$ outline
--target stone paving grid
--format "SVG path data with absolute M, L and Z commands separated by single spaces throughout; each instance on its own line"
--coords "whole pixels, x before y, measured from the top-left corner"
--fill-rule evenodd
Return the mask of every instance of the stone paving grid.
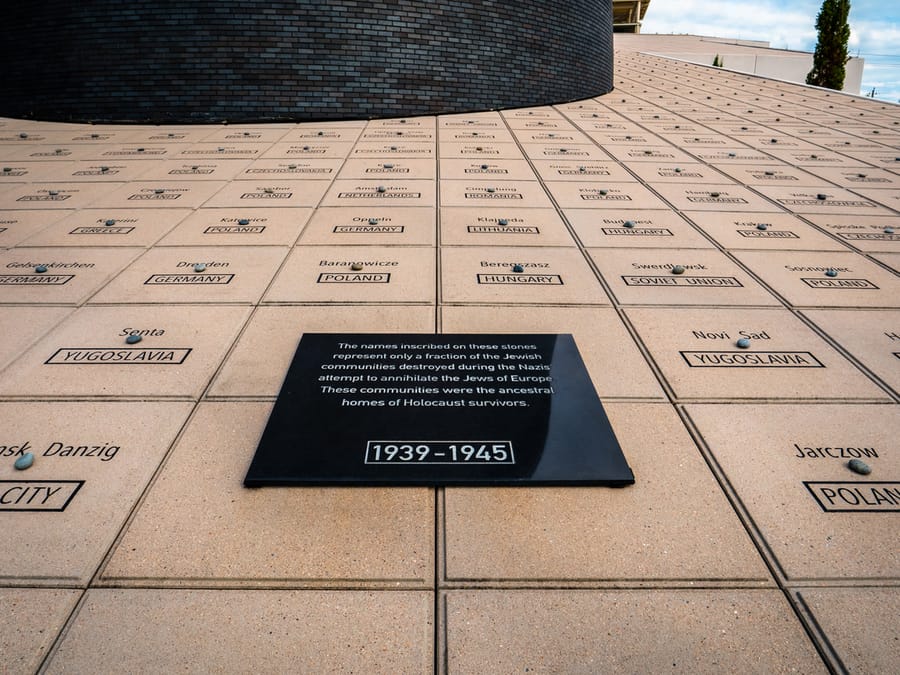
M 0 121 L 0 268 L 11 280 L 0 286 L 0 402 L 3 452 L 29 439 L 34 449 L 58 448 L 21 474 L 5 456 L 0 481 L 57 481 L 29 493 L 55 511 L 0 511 L 13 546 L 0 556 L 0 597 L 15 618 L 0 630 L 0 645 L 12 672 L 114 667 L 148 668 L 175 634 L 172 666 L 233 668 L 249 652 L 276 670 L 300 656 L 327 655 L 336 670 L 363 665 L 370 672 L 552 672 L 639 666 L 643 669 L 876 670 L 899 660 L 896 619 L 900 577 L 896 504 L 876 490 L 898 479 L 900 300 L 897 182 L 900 170 L 900 112 L 896 106 L 619 50 L 613 94 L 550 108 L 340 124 L 203 127 L 171 130 Z M 245 489 L 239 486 L 298 338 L 304 332 L 572 332 L 637 477 L 628 489 Z M 123 347 L 126 329 L 150 331 L 140 345 L 174 354 L 174 366 L 66 363 L 92 348 Z M 341 283 L 355 260 L 393 272 L 388 283 Z M 513 263 L 526 264 L 527 285 L 477 284 L 478 273 L 510 276 Z M 844 464 L 862 450 L 874 469 L 869 477 L 850 473 Z M 66 441 L 98 447 L 94 456 L 64 456 Z M 744 355 L 776 355 L 764 369 L 734 360 Z M 205 284 L 187 283 L 197 261 L 208 263 Z M 293 654 L 273 634 L 310 644 Z M 734 347 L 743 330 L 753 338 L 750 351 Z M 247 621 L 248 631 L 221 630 L 232 621 Z M 840 512 L 869 502 L 880 510 Z M 28 268 L 48 263 L 46 277 Z

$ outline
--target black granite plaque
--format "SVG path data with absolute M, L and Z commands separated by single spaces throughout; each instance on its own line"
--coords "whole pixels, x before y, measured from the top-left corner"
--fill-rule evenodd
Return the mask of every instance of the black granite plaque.
M 289 485 L 630 485 L 634 479 L 571 335 L 537 335 L 307 334 L 303 335 L 244 482 L 245 486 Z

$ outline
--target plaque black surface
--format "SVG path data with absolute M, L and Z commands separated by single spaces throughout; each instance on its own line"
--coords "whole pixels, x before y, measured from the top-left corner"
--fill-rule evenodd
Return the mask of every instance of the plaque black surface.
M 630 485 L 635 481 L 571 335 L 539 335 L 305 334 L 301 339 L 243 484 L 248 487 L 299 485 Z

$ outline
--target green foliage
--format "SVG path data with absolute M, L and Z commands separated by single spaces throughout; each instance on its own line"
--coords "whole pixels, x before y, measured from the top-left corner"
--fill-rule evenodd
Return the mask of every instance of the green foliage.
M 813 67 L 807 76 L 806 83 L 837 90 L 842 89 L 845 77 L 845 65 L 849 60 L 847 49 L 850 32 L 848 17 L 850 9 L 850 0 L 824 0 L 815 23 L 818 33 L 818 38 L 813 61 Z

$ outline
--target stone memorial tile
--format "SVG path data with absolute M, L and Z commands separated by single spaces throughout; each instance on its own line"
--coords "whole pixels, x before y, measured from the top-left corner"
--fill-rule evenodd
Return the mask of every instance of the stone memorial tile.
M 811 320 L 844 348 L 896 391 L 900 392 L 900 323 L 895 312 L 855 310 L 807 310 L 802 313 Z
M 487 128 L 474 125 L 441 129 L 439 137 L 441 142 L 462 143 L 478 143 L 482 142 L 507 143 L 512 143 L 516 140 L 510 132 L 502 124 Z M 553 130 L 538 127 L 534 130 L 530 131 L 523 130 L 517 134 L 518 140 L 523 141 L 533 134 L 555 133 Z M 573 142 L 575 130 L 567 130 L 564 135 L 569 136 Z
M 46 307 L 23 307 L 12 306 L 8 307 L 0 307 L 0 324 L 6 327 L 3 336 L 0 340 L 0 370 L 4 367 L 32 344 L 72 312 L 71 308 Z
M 660 182 L 673 183 L 685 183 L 690 185 L 699 184 L 719 184 L 729 179 L 710 167 L 696 162 L 680 163 L 664 163 L 654 164 L 647 162 L 634 162 L 628 166 L 635 173 L 645 182 L 652 185 Z
M 900 186 L 900 176 L 885 170 L 862 165 L 854 167 L 819 167 L 812 169 L 815 174 L 837 185 L 847 189 L 856 191 L 860 189 L 873 190 L 873 194 L 877 194 L 877 190 L 897 190 Z
M 741 141 L 747 145 L 767 152 L 769 148 L 782 150 L 786 148 L 793 150 L 802 150 L 810 152 L 816 152 L 821 149 L 820 145 L 810 142 L 795 135 L 790 135 L 774 132 L 769 132 L 758 135 L 741 137 Z
M 514 181 L 536 181 L 536 174 L 524 159 L 513 160 L 445 159 L 441 159 L 439 163 L 441 179 L 445 180 Z
M 327 125 L 302 125 L 289 131 L 280 139 L 281 143 L 298 144 L 303 145 L 309 143 L 335 142 L 352 143 L 358 139 L 366 123 L 360 121 L 359 126 L 355 124 L 341 124 L 327 123 Z
M 232 125 L 220 128 L 212 133 L 205 136 L 202 142 L 209 143 L 221 143 L 225 144 L 246 143 L 254 143 L 258 145 L 283 141 L 285 135 L 289 133 L 290 127 L 277 125 L 237 126 Z
M 685 211 L 748 212 L 783 212 L 770 201 L 755 194 L 745 187 L 734 183 L 729 183 L 727 178 L 723 177 L 719 184 L 706 183 L 697 186 L 666 183 L 654 183 L 654 189 L 676 208 Z
M 1 588 L 0 593 L 0 604 L 8 615 L 0 628 L 0 651 L 4 656 L 4 667 L 11 673 L 29 673 L 38 672 L 40 666 L 56 637 L 61 630 L 82 593 L 78 590 L 23 588 Z
M 399 207 L 376 205 L 369 207 L 323 207 L 316 210 L 299 239 L 299 244 L 354 245 L 401 245 L 434 246 L 436 237 L 436 209 L 432 207 Z
M 635 177 L 615 161 L 596 161 L 592 160 L 580 161 L 537 160 L 532 162 L 535 169 L 543 180 L 548 182 L 567 181 L 594 181 L 631 182 L 635 181 Z
M 722 168 L 718 165 L 729 166 L 744 164 L 750 164 L 756 166 L 773 163 L 773 157 L 766 153 L 759 150 L 742 146 L 735 145 L 725 148 L 694 148 L 690 151 L 699 159 L 717 168 Z
M 436 174 L 436 167 L 434 159 L 409 159 L 402 157 L 386 159 L 382 158 L 362 159 L 352 159 L 346 160 L 341 169 L 338 178 L 357 181 L 362 180 L 380 181 L 401 179 L 435 180 Z
M 372 129 L 378 127 L 402 129 L 436 129 L 437 116 L 418 116 L 406 118 L 395 118 L 377 119 L 369 120 L 365 125 L 365 129 Z
M 148 142 L 139 141 L 123 144 L 104 145 L 99 147 L 89 146 L 73 146 L 80 147 L 80 153 L 72 159 L 89 160 L 95 162 L 118 162 L 136 160 L 176 159 L 181 151 L 185 149 L 185 143 L 168 143 L 156 141 Z
M 900 216 L 868 216 L 864 217 L 843 215 L 815 215 L 811 214 L 804 217 L 816 225 L 837 237 L 847 244 L 864 251 L 879 252 L 877 251 L 890 252 L 900 251 Z
M 657 146 L 667 144 L 666 140 L 635 125 L 634 129 L 629 129 L 622 131 L 613 129 L 588 132 L 589 141 L 592 140 L 602 147 L 617 145 L 633 147 L 638 146 Z M 549 143 L 554 142 L 551 140 L 545 140 L 542 142 Z M 568 142 L 571 144 L 574 140 Z
M 146 163 L 136 163 L 139 168 L 143 165 L 143 171 L 140 176 L 142 181 L 195 181 L 208 180 L 225 181 L 232 180 L 239 176 L 252 162 L 247 159 L 222 159 L 189 161 L 191 160 L 183 160 L 154 162 L 149 168 Z
M 730 119 L 722 121 L 707 122 L 706 126 L 728 136 L 737 137 L 751 137 L 767 133 L 770 130 L 760 125 L 734 119 Z
M 364 129 L 358 141 L 369 143 L 377 141 L 393 143 L 397 141 L 405 142 L 433 144 L 436 137 L 435 129 L 431 127 L 409 127 L 374 125 Z
M 117 133 L 108 141 L 120 144 L 125 143 L 139 143 L 194 144 L 204 140 L 222 127 L 211 125 L 200 125 L 183 127 L 165 125 L 164 127 L 156 126 L 135 129 L 125 133 L 123 138 Z
M 583 115 L 574 119 L 575 127 L 585 132 L 601 132 L 610 133 L 614 132 L 623 133 L 635 132 L 640 133 L 645 131 L 644 127 L 634 124 L 619 116 L 611 115 L 605 120 L 601 115 L 594 118 L 590 115 Z M 569 128 L 569 126 L 553 122 L 539 123 L 536 124 L 545 124 L 546 128 Z M 532 123 L 528 128 L 543 128 Z M 552 127 L 549 125 L 556 125 Z
M 787 186 L 766 186 L 754 186 L 759 191 L 786 210 L 803 214 L 831 213 L 836 214 L 881 215 L 891 215 L 889 211 L 873 201 L 860 196 L 842 188 L 829 186 L 825 187 L 810 188 Z
M 552 203 L 540 183 L 534 180 L 527 181 L 481 180 L 445 181 L 441 183 L 441 207 L 468 207 L 489 208 L 493 207 L 552 208 Z
M 77 209 L 82 208 L 95 201 L 100 197 L 126 184 L 120 183 L 65 183 L 41 182 L 37 183 L 12 185 L 0 193 L 0 209 L 7 210 L 37 209 L 41 210 L 58 209 Z
M 41 231 L 41 230 L 75 212 L 76 211 L 60 209 L 56 210 L 0 210 L 0 248 L 9 248 L 14 246 Z
M 173 158 L 188 162 L 233 159 L 254 160 L 265 154 L 271 152 L 281 144 L 259 143 L 246 143 L 230 141 L 219 143 L 209 143 L 205 142 L 193 144 L 186 147 L 182 146 L 172 153 Z
M 711 133 L 709 129 L 699 125 L 687 123 L 687 120 L 680 120 L 654 120 L 651 122 L 642 122 L 643 126 L 661 137 L 667 142 L 672 142 L 679 138 L 688 133 L 693 137 Z
M 19 161 L 3 157 L 0 169 L 0 190 L 19 184 L 51 182 L 56 181 L 74 182 L 79 179 L 70 176 L 75 172 L 85 163 L 74 161 L 57 162 Z M 117 169 L 123 169 L 120 164 Z M 116 174 L 121 172 L 116 170 Z
M 311 159 L 345 159 L 350 153 L 354 146 L 353 142 L 308 139 L 289 143 L 278 143 L 274 144 L 260 155 L 264 159 L 284 159 L 301 161 Z
M 664 138 L 666 142 L 691 152 L 695 149 L 700 148 L 713 148 L 734 147 L 736 144 L 736 140 L 724 135 L 716 134 L 712 134 L 708 133 L 696 134 L 683 133 L 666 135 Z M 742 142 L 746 140 L 742 138 Z
M 895 188 L 882 189 L 878 189 L 870 187 L 857 187 L 852 190 L 870 201 L 888 208 L 894 212 L 892 215 L 900 214 L 900 189 Z
M 343 332 L 356 333 L 377 331 L 388 333 L 432 333 L 435 328 L 434 308 L 429 306 L 371 305 L 325 305 L 297 307 L 261 307 L 255 312 L 210 389 L 209 397 L 276 397 L 303 333 Z
M 510 246 L 506 247 L 469 247 L 445 248 L 441 251 L 442 301 L 449 303 L 545 304 L 610 304 L 607 296 L 580 252 L 570 248 L 540 249 Z
M 249 669 L 267 672 L 341 671 L 346 672 L 423 673 L 433 668 L 433 595 L 425 592 L 397 591 L 389 593 L 316 591 L 230 590 L 213 593 L 201 590 L 97 589 L 89 591 L 76 619 L 47 666 L 46 673 L 89 671 L 234 672 Z
M 874 152 L 889 152 L 890 148 L 882 144 L 852 136 L 844 135 L 838 138 L 824 139 L 819 139 L 823 148 L 824 147 L 839 153 L 851 153 L 864 160 L 867 153 Z
M 235 246 L 223 247 L 206 246 L 202 247 L 158 247 L 149 251 L 126 269 L 89 300 L 93 304 L 130 304 L 257 303 L 268 286 L 288 252 L 288 247 Z
M 618 301 L 623 304 L 678 305 L 779 305 L 776 299 L 718 250 L 705 250 L 601 249 L 589 249 L 589 253 Z M 685 270 L 680 274 L 673 272 L 677 265 Z
M 549 182 L 545 184 L 559 206 L 564 209 L 591 209 L 621 213 L 634 208 L 668 210 L 669 206 L 640 183 L 634 182 L 615 183 L 603 180 L 593 179 L 594 180 Z
M 859 160 L 830 150 L 798 150 L 771 148 L 766 148 L 767 153 L 782 161 L 792 165 L 805 168 L 822 167 L 837 167 L 848 166 L 853 167 L 859 165 Z
M 879 167 L 896 174 L 900 174 L 900 152 L 895 151 L 893 152 L 873 152 L 859 153 L 858 158 L 852 153 L 847 153 L 858 159 L 868 163 L 874 166 Z
M 775 590 L 513 590 L 459 590 L 446 592 L 445 645 L 447 673 L 578 672 L 694 672 L 739 671 L 824 673 L 828 672 L 783 595 Z M 631 639 L 636 633 L 642 636 L 640 640 Z
M 227 184 L 222 181 L 188 181 L 177 178 L 163 181 L 131 182 L 114 189 L 110 187 L 98 190 L 90 200 L 90 206 L 95 209 L 106 208 L 132 209 L 137 208 L 196 208 L 202 205 Z
M 144 250 L 135 248 L 15 248 L 0 253 L 0 304 L 25 305 L 76 305 L 81 303 L 139 255 Z
M 571 159 L 576 161 L 591 160 L 609 160 L 609 155 L 597 146 L 593 145 L 570 143 L 531 143 L 523 144 L 522 147 L 527 157 L 533 160 L 567 160 Z
M 628 165 L 635 162 L 650 162 L 657 164 L 664 162 L 676 162 L 685 163 L 695 161 L 691 155 L 673 146 L 660 144 L 653 146 L 619 145 L 607 147 L 610 155 Z
M 672 407 L 666 404 L 607 402 L 603 403 L 618 440 L 636 475 L 636 484 L 623 488 L 496 488 L 492 489 L 446 488 L 443 496 L 445 519 L 443 571 L 448 581 L 580 581 L 599 580 L 637 583 L 654 580 L 689 580 L 696 582 L 719 580 L 766 583 L 770 575 L 703 459 Z M 657 507 L 664 500 L 666 508 Z
M 471 127 L 476 129 L 481 128 L 501 129 L 505 127 L 504 121 L 498 113 L 493 112 L 455 114 L 441 115 L 437 117 L 437 128 L 442 129 L 454 129 Z
M 551 107 L 541 106 L 542 107 L 522 108 L 507 110 L 499 111 L 505 120 L 522 119 L 548 120 L 551 119 L 561 120 L 565 118 L 562 115 Z
M 436 156 L 436 146 L 434 140 L 422 141 L 405 140 L 401 137 L 390 140 L 361 140 L 355 144 L 349 155 L 352 158 L 361 159 L 368 158 L 383 159 L 400 158 L 433 160 Z
M 90 580 L 191 410 L 191 404 L 174 402 L 92 403 L 83 402 L 55 403 L 30 401 L 26 403 L 0 403 L 4 420 L 3 447 L 6 458 L 0 472 L 0 510 L 4 512 L 4 532 L 16 546 L 7 546 L 0 554 L 0 575 L 7 584 L 38 585 L 84 585 Z M 20 456 L 32 452 L 34 464 L 24 472 L 13 468 L 13 456 Z
M 895 441 L 900 430 L 900 416 L 895 406 L 869 405 L 716 405 L 688 405 L 687 411 L 785 576 L 791 581 L 814 580 L 864 579 L 871 583 L 879 579 L 896 579 L 900 550 L 888 543 L 900 504 L 900 485 L 896 482 L 900 466 Z M 849 469 L 849 462 L 855 458 L 871 468 L 871 475 L 862 475 Z
M 621 214 L 585 209 L 565 209 L 564 213 L 584 246 L 603 248 L 705 248 L 710 249 L 715 247 L 705 237 L 674 211 L 650 210 L 624 210 Z
M 161 240 L 160 246 L 255 246 L 259 245 L 290 246 L 294 244 L 313 210 L 309 208 L 282 209 L 278 208 L 202 208 L 195 211 Z
M 345 180 L 338 179 L 333 182 L 321 202 L 322 206 L 394 208 L 401 206 L 426 207 L 435 207 L 435 181 L 417 180 L 399 180 L 395 179 L 379 181 Z
M 10 398 L 43 399 L 132 397 L 198 398 L 201 394 L 249 315 L 249 308 L 198 305 L 189 307 L 143 306 L 82 308 L 74 313 L 9 366 L 0 380 L 0 396 Z M 143 337 L 139 342 L 125 342 L 131 334 Z
M 338 302 L 385 303 L 433 303 L 435 299 L 435 253 L 433 248 L 405 247 L 321 246 L 299 246 L 291 252 L 263 300 L 268 303 Z
M 262 159 L 254 161 L 241 170 L 234 178 L 238 180 L 281 180 L 285 179 L 294 180 L 329 180 L 334 179 L 343 163 L 343 159 L 301 159 L 297 160 L 285 159 Z
M 439 145 L 439 158 L 474 158 L 478 160 L 485 160 L 522 159 L 524 156 L 518 145 L 511 143 L 478 142 L 466 143 L 454 143 L 441 141 Z
M 499 205 L 482 208 L 442 207 L 440 213 L 441 244 L 449 245 L 535 246 L 575 246 L 575 242 L 554 208 L 504 208 Z
M 442 308 L 442 330 L 448 333 L 572 333 L 594 387 L 600 399 L 615 398 L 643 398 L 662 399 L 662 391 L 644 359 L 613 309 L 594 307 L 550 307 L 532 308 L 526 314 L 516 307 L 488 306 L 447 306 Z
M 203 204 L 206 207 L 235 208 L 276 207 L 280 208 L 299 207 L 315 207 L 319 202 L 331 183 L 329 180 L 287 180 L 280 178 L 265 180 L 258 178 L 254 180 L 231 181 Z
M 697 225 L 725 249 L 773 249 L 777 250 L 846 251 L 846 246 L 805 223 L 796 216 L 785 213 L 723 213 L 703 211 L 688 211 L 683 214 Z
M 717 168 L 741 184 L 749 186 L 794 186 L 812 187 L 826 191 L 833 187 L 825 180 L 820 177 L 783 163 L 775 161 L 757 165 L 736 164 L 732 165 L 723 165 Z
M 734 255 L 794 306 L 821 307 L 900 307 L 900 279 L 854 252 L 835 252 L 737 251 Z
M 4 161 L 59 162 L 63 163 L 94 158 L 103 149 L 108 149 L 108 146 L 95 147 L 91 145 L 58 143 L 54 144 L 4 145 Z
M 804 324 L 783 309 L 720 309 L 635 308 L 625 311 L 677 397 L 682 400 L 715 399 L 747 399 L 882 400 L 887 397 L 880 389 Z
M 849 672 L 888 673 L 895 669 L 900 659 L 900 638 L 896 623 L 889 618 L 896 617 L 900 608 L 900 589 L 893 587 L 849 588 L 823 588 L 805 588 L 797 593 L 801 601 L 813 616 L 820 629 L 840 659 L 842 666 Z
M 102 581 L 116 585 L 151 581 L 155 585 L 173 586 L 274 585 L 295 587 L 431 587 L 433 583 L 434 494 L 425 488 L 268 488 L 247 489 L 239 481 L 256 449 L 273 403 L 244 401 L 201 404 L 103 571 Z M 266 542 L 261 546 L 247 547 L 247 537 Z
M 145 161 L 124 161 L 102 162 L 93 161 L 67 162 L 56 163 L 55 168 L 47 171 L 47 179 L 53 181 L 93 183 L 131 181 L 143 176 L 151 165 Z
M 43 229 L 19 245 L 25 247 L 41 246 L 52 247 L 79 246 L 104 247 L 117 246 L 150 247 L 192 212 L 188 209 L 178 208 L 165 208 L 156 210 L 111 208 L 107 209 L 82 209 Z

